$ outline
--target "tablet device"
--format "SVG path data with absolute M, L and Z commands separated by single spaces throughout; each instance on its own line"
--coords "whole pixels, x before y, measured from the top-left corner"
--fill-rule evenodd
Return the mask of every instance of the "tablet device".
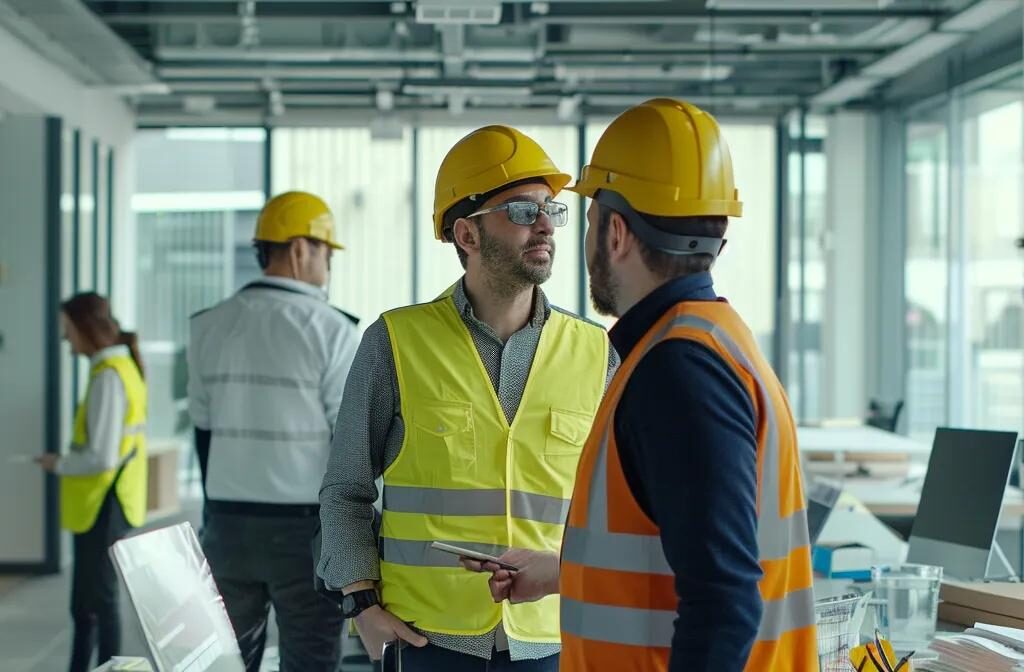
M 495 556 L 472 550 L 435 541 L 430 545 L 433 549 L 482 562 L 491 562 L 508 571 L 519 571 L 518 567 L 501 561 Z

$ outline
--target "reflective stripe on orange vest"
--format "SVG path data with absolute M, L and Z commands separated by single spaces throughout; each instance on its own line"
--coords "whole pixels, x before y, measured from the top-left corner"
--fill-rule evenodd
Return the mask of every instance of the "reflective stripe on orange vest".
M 644 514 L 626 484 L 619 459 L 613 421 L 621 394 L 638 362 L 657 344 L 668 339 L 693 339 L 717 353 L 734 370 L 750 395 L 757 421 L 758 451 L 758 546 L 763 575 L 759 585 L 764 608 L 761 623 L 746 670 L 818 671 L 809 541 L 793 421 L 782 388 L 737 314 L 724 302 L 685 302 L 677 305 L 653 327 L 625 360 L 606 394 L 583 455 L 563 543 L 561 580 L 563 648 L 561 670 L 571 672 L 598 670 L 667 670 L 679 597 L 675 593 L 674 575 L 662 548 L 658 526 Z

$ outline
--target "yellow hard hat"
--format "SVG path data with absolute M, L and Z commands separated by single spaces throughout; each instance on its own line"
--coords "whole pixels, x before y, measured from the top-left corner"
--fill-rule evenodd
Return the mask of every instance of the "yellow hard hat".
M 433 217 L 436 239 L 443 240 L 443 220 L 446 213 L 452 206 L 468 197 L 485 194 L 512 183 L 533 178 L 542 178 L 556 194 L 573 179 L 568 175 L 560 172 L 548 155 L 534 140 L 516 129 L 507 126 L 491 125 L 474 131 L 455 144 L 442 161 L 436 178 Z
M 597 143 L 590 164 L 585 166 L 581 178 L 569 190 L 591 198 L 600 190 L 615 192 L 639 213 L 669 217 L 710 216 L 742 217 L 742 206 L 735 186 L 730 152 L 716 120 L 709 114 L 691 104 L 676 99 L 661 98 L 649 100 L 624 112 L 609 125 Z
M 310 193 L 298 191 L 291 191 L 274 196 L 265 204 L 258 217 L 254 239 L 256 241 L 284 243 L 294 238 L 301 237 L 319 240 L 338 250 L 345 248 L 334 239 L 334 218 L 326 203 L 318 197 Z

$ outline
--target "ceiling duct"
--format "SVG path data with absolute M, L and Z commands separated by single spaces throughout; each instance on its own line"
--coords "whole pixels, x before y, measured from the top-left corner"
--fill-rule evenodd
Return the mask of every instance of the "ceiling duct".
M 485 0 L 419 0 L 416 4 L 416 22 L 422 24 L 495 25 L 501 22 L 502 11 L 502 5 L 500 1 Z
M 885 8 L 892 4 L 895 0 L 706 0 L 706 9 L 727 10 L 789 10 L 796 11 L 819 10 L 825 11 L 842 10 L 877 10 Z
M 557 64 L 555 68 L 555 79 L 565 81 L 634 80 L 640 79 L 649 80 L 682 81 L 721 81 L 729 78 L 733 72 L 733 67 L 728 65 L 673 65 L 669 66 L 620 64 L 616 65 L 583 65 Z

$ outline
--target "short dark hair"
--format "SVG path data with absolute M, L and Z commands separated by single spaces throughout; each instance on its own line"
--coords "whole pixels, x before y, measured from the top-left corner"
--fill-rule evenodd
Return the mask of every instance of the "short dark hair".
M 637 236 L 642 258 L 646 267 L 653 273 L 665 279 L 670 279 L 710 271 L 715 258 L 708 254 L 684 255 L 673 254 L 650 246 Z M 722 216 L 671 217 L 641 214 L 646 222 L 659 230 L 676 235 L 715 238 L 724 238 L 729 218 Z M 613 209 L 599 203 L 599 218 L 598 239 L 600 245 L 605 243 Z
M 291 246 L 291 242 L 283 242 L 255 241 L 254 246 L 257 260 L 261 270 L 266 270 L 267 268 L 275 258 L 287 253 Z
M 283 255 L 287 255 L 293 242 L 299 238 L 293 238 L 285 242 L 254 241 L 254 246 L 258 262 L 261 270 L 265 270 L 272 263 L 274 259 Z M 315 247 L 328 244 L 323 241 L 315 238 L 303 237 Z
M 454 205 L 446 211 L 442 219 L 442 236 L 443 240 L 452 242 L 456 250 L 458 257 L 463 269 L 466 269 L 468 265 L 468 255 L 458 244 L 454 239 L 454 227 L 455 221 L 468 215 L 475 211 L 480 201 L 469 198 L 465 198 Z

